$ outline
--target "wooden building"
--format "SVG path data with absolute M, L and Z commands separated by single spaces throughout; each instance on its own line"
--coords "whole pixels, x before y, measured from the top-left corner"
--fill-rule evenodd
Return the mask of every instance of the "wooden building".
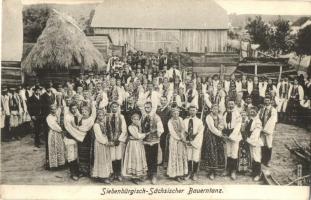
M 21 61 L 23 49 L 23 35 L 22 8 L 22 4 L 20 0 L 6 0 L 2 2 L 2 30 L 1 59 L 1 84 L 9 86 L 9 87 L 18 85 L 22 83 Z
M 225 10 L 213 0 L 172 0 L 168 1 L 164 0 L 135 0 L 131 1 L 115 0 L 106 0 L 96 8 L 91 25 L 95 35 L 99 35 L 106 34 L 110 35 L 114 45 L 127 45 L 129 49 L 138 50 L 142 50 L 148 52 L 156 52 L 160 48 L 172 52 L 176 52 L 178 47 L 181 52 L 187 51 L 190 52 L 226 52 L 227 42 L 228 18 Z

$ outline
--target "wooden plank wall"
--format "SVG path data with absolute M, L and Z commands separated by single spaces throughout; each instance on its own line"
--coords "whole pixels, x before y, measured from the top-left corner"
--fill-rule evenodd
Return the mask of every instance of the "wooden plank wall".
M 176 52 L 177 47 L 179 47 L 181 51 L 186 51 L 186 49 L 190 52 L 205 52 L 205 46 L 208 52 L 225 52 L 227 44 L 227 30 L 172 30 L 150 29 L 117 28 L 94 28 L 94 34 L 109 34 L 112 39 L 114 45 L 123 45 L 126 43 L 128 43 L 131 49 L 132 48 L 149 52 L 156 52 L 160 48 L 166 49 L 172 52 Z
M 22 82 L 21 63 L 22 62 L 16 61 L 1 61 L 1 85 L 12 86 L 16 86 L 21 84 Z
M 111 56 L 111 52 L 110 48 L 109 48 L 111 44 L 108 37 L 106 36 L 87 36 L 87 37 L 100 52 L 106 60 Z

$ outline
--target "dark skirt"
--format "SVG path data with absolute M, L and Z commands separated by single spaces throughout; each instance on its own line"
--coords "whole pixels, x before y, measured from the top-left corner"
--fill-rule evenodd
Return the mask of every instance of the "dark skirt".
M 251 169 L 251 165 L 252 161 L 250 152 L 249 145 L 246 141 L 242 140 L 241 140 L 239 145 L 238 160 L 238 171 L 241 172 L 246 172 L 250 170 Z
M 91 132 L 88 132 L 85 137 L 83 141 L 78 143 L 78 151 L 79 169 L 80 173 L 84 174 L 84 175 L 88 176 L 90 175 L 91 161 L 92 151 L 91 153 L 92 143 L 92 136 Z
M 204 131 L 204 135 L 202 149 L 202 168 L 203 166 L 205 170 L 224 170 L 225 168 L 225 160 L 224 141 L 219 137 L 214 134 L 206 127 Z

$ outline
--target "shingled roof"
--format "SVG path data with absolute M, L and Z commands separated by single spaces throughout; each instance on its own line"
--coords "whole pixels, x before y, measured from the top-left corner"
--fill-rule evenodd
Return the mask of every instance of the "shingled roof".
M 90 27 L 119 28 L 142 28 L 165 29 L 228 29 L 228 16 L 225 10 L 213 0 L 134 0 L 129 1 L 120 0 L 105 0 L 95 9 L 95 13 Z

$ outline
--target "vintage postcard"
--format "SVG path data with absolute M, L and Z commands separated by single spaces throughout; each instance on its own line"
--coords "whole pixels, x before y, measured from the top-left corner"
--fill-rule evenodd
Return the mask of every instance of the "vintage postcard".
M 262 199 L 303 200 L 310 198 L 311 136 L 311 0 L 287 0 L 2 0 L 1 55 L 1 199 L 199 199 Z

